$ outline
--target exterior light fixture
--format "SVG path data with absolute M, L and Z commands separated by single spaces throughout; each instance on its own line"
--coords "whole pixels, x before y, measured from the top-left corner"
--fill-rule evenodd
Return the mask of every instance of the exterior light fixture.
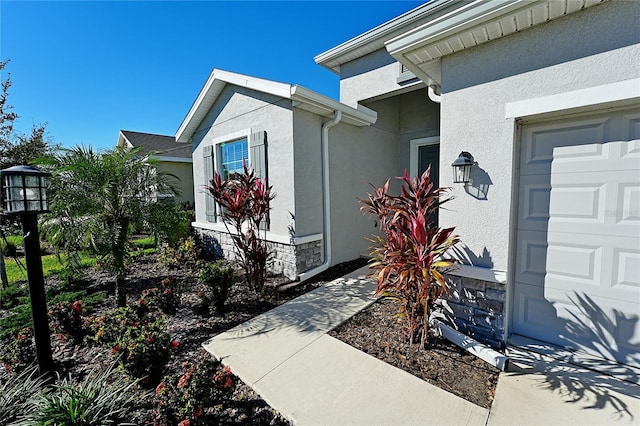
M 53 366 L 46 301 L 37 218 L 37 214 L 48 212 L 46 192 L 46 177 L 51 175 L 34 167 L 21 165 L 23 166 L 14 166 L 0 171 L 3 184 L 4 204 L 3 215 L 20 217 L 24 238 L 24 247 L 32 311 L 33 325 L 39 372 L 41 376 L 51 376 L 53 372 Z
M 462 151 L 457 159 L 452 163 L 453 171 L 453 179 L 454 183 L 468 183 L 470 180 L 470 176 L 471 168 L 474 163 L 473 156 L 469 153 L 465 151 Z

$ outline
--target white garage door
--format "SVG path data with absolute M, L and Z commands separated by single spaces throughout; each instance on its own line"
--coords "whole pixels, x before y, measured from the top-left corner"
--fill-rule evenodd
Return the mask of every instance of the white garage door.
M 521 150 L 513 326 L 514 333 L 640 367 L 640 110 L 635 109 L 524 126 L 521 135 Z

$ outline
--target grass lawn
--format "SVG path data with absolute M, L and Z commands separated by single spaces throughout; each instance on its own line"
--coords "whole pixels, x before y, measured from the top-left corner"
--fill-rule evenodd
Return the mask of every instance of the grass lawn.
M 5 258 L 6 270 L 9 284 L 27 280 L 26 267 L 24 258 L 20 258 L 20 266 L 13 258 Z M 59 273 L 63 270 L 64 266 L 55 254 L 41 256 L 42 261 L 44 277 L 47 277 Z M 95 265 L 97 260 L 96 256 L 81 254 L 81 264 L 85 267 Z M 62 255 L 60 259 L 65 260 L 66 255 Z

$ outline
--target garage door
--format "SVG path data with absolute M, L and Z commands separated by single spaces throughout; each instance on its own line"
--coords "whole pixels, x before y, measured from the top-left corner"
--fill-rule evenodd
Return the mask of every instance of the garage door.
M 640 111 L 636 109 L 523 126 L 521 136 L 521 147 L 513 326 L 514 333 L 634 366 L 640 365 Z

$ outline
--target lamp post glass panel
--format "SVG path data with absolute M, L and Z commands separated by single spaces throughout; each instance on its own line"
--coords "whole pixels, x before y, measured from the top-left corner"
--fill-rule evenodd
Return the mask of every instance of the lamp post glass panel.
M 10 216 L 19 216 L 22 224 L 24 239 L 24 246 L 31 303 L 36 352 L 40 375 L 50 375 L 53 371 L 53 365 L 50 341 L 43 273 L 37 219 L 38 214 L 47 212 L 46 185 L 46 178 L 49 174 L 31 166 L 14 166 L 0 171 L 4 188 L 4 207 L 2 214 Z
M 454 183 L 465 183 L 465 184 L 470 182 L 470 176 L 471 168 L 474 163 L 473 157 L 470 153 L 463 151 L 456 160 L 452 163 L 453 173 L 453 179 Z

